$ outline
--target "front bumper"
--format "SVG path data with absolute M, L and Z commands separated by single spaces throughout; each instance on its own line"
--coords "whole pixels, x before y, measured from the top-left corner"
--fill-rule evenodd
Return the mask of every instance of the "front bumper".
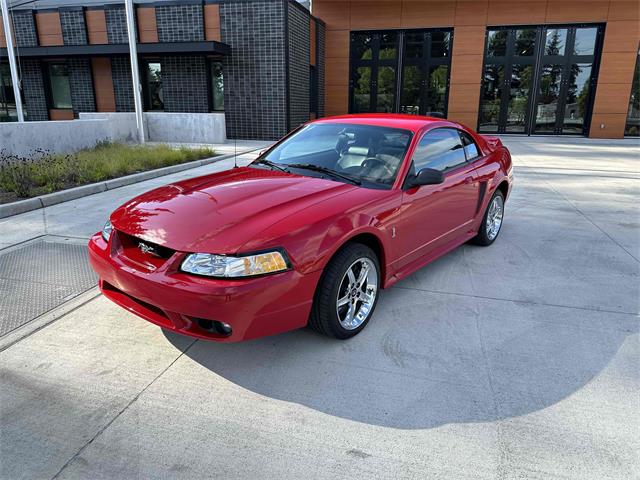
M 104 240 L 100 234 L 96 234 L 89 240 L 89 257 L 91 265 L 100 277 L 99 283 L 102 292 L 106 297 L 133 313 L 164 328 L 195 337 L 224 342 L 232 342 L 275 334 L 305 326 L 308 320 L 316 286 L 321 275 L 320 271 L 303 275 L 294 270 L 266 276 L 244 279 L 215 279 L 191 275 L 179 271 L 178 266 L 185 254 L 177 252 L 161 267 L 149 270 L 136 265 L 120 255 L 118 250 Z M 200 320 L 224 322 L 232 326 L 232 334 L 225 336 L 202 328 Z

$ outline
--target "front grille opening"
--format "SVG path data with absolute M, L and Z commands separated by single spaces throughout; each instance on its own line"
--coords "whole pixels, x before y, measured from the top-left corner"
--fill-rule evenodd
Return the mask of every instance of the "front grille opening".
M 117 235 L 125 249 L 130 248 L 138 250 L 141 254 L 163 259 L 166 260 L 170 258 L 175 252 L 175 251 L 169 248 L 132 236 L 118 230 Z
M 199 328 L 208 332 L 218 335 L 226 337 L 230 336 L 232 332 L 232 329 L 230 325 L 223 322 L 212 320 L 197 318 L 192 319 L 195 321 Z

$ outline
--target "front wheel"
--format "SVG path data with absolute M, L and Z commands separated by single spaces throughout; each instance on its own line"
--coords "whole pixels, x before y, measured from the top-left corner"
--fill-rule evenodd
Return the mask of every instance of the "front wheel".
M 486 246 L 491 245 L 496 239 L 501 229 L 504 215 L 504 195 L 500 190 L 496 190 L 488 205 L 479 230 L 477 236 L 473 238 L 473 242 L 479 245 Z
M 377 303 L 380 281 L 380 268 L 378 259 L 374 252 L 367 246 L 356 243 L 351 243 L 342 248 L 331 260 L 327 266 L 319 284 L 315 297 L 309 324 L 315 330 L 325 335 L 340 339 L 347 339 L 357 334 L 366 326 L 372 315 Z

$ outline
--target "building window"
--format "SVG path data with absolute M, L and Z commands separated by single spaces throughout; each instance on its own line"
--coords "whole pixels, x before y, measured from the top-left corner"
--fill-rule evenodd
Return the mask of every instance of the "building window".
M 602 25 L 570 25 L 566 26 L 498 27 L 487 29 L 478 126 L 479 132 L 539 134 L 586 134 L 589 129 L 597 67 L 599 63 L 603 29 Z
M 162 72 L 161 62 L 157 61 L 145 61 L 144 64 L 145 72 L 144 70 L 145 87 L 145 101 L 147 110 L 156 111 L 164 111 Z
M 630 136 L 640 136 L 640 50 L 638 54 L 629 103 L 628 113 L 625 130 L 625 135 Z
M 4 122 L 17 121 L 17 111 L 16 106 L 9 65 L 7 64 L 0 64 L 0 122 Z M 26 119 L 26 112 L 23 104 L 23 113 Z
M 451 29 L 432 29 L 426 30 L 355 32 L 351 33 L 351 56 L 350 109 L 351 113 L 368 112 L 395 112 L 446 117 L 451 53 L 453 36 Z
M 72 104 L 69 75 L 69 70 L 67 64 L 62 62 L 51 62 L 48 64 L 49 84 L 50 88 L 51 108 L 56 109 L 72 109 Z
M 210 64 L 211 88 L 211 105 L 213 111 L 224 111 L 224 83 L 222 63 L 218 61 L 211 61 Z

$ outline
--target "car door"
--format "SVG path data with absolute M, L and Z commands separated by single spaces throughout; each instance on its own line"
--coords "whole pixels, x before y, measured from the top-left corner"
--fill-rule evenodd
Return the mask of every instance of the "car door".
M 473 161 L 468 163 L 459 131 L 453 128 L 438 128 L 425 133 L 419 142 L 413 154 L 411 167 L 408 176 L 414 175 L 424 168 L 432 168 L 443 172 L 445 181 L 441 184 L 407 188 L 403 190 L 401 219 L 397 230 L 402 242 L 403 255 L 397 267 L 400 268 L 431 253 L 451 241 L 464 235 L 469 231 L 476 212 L 478 197 L 478 185 L 475 177 Z

